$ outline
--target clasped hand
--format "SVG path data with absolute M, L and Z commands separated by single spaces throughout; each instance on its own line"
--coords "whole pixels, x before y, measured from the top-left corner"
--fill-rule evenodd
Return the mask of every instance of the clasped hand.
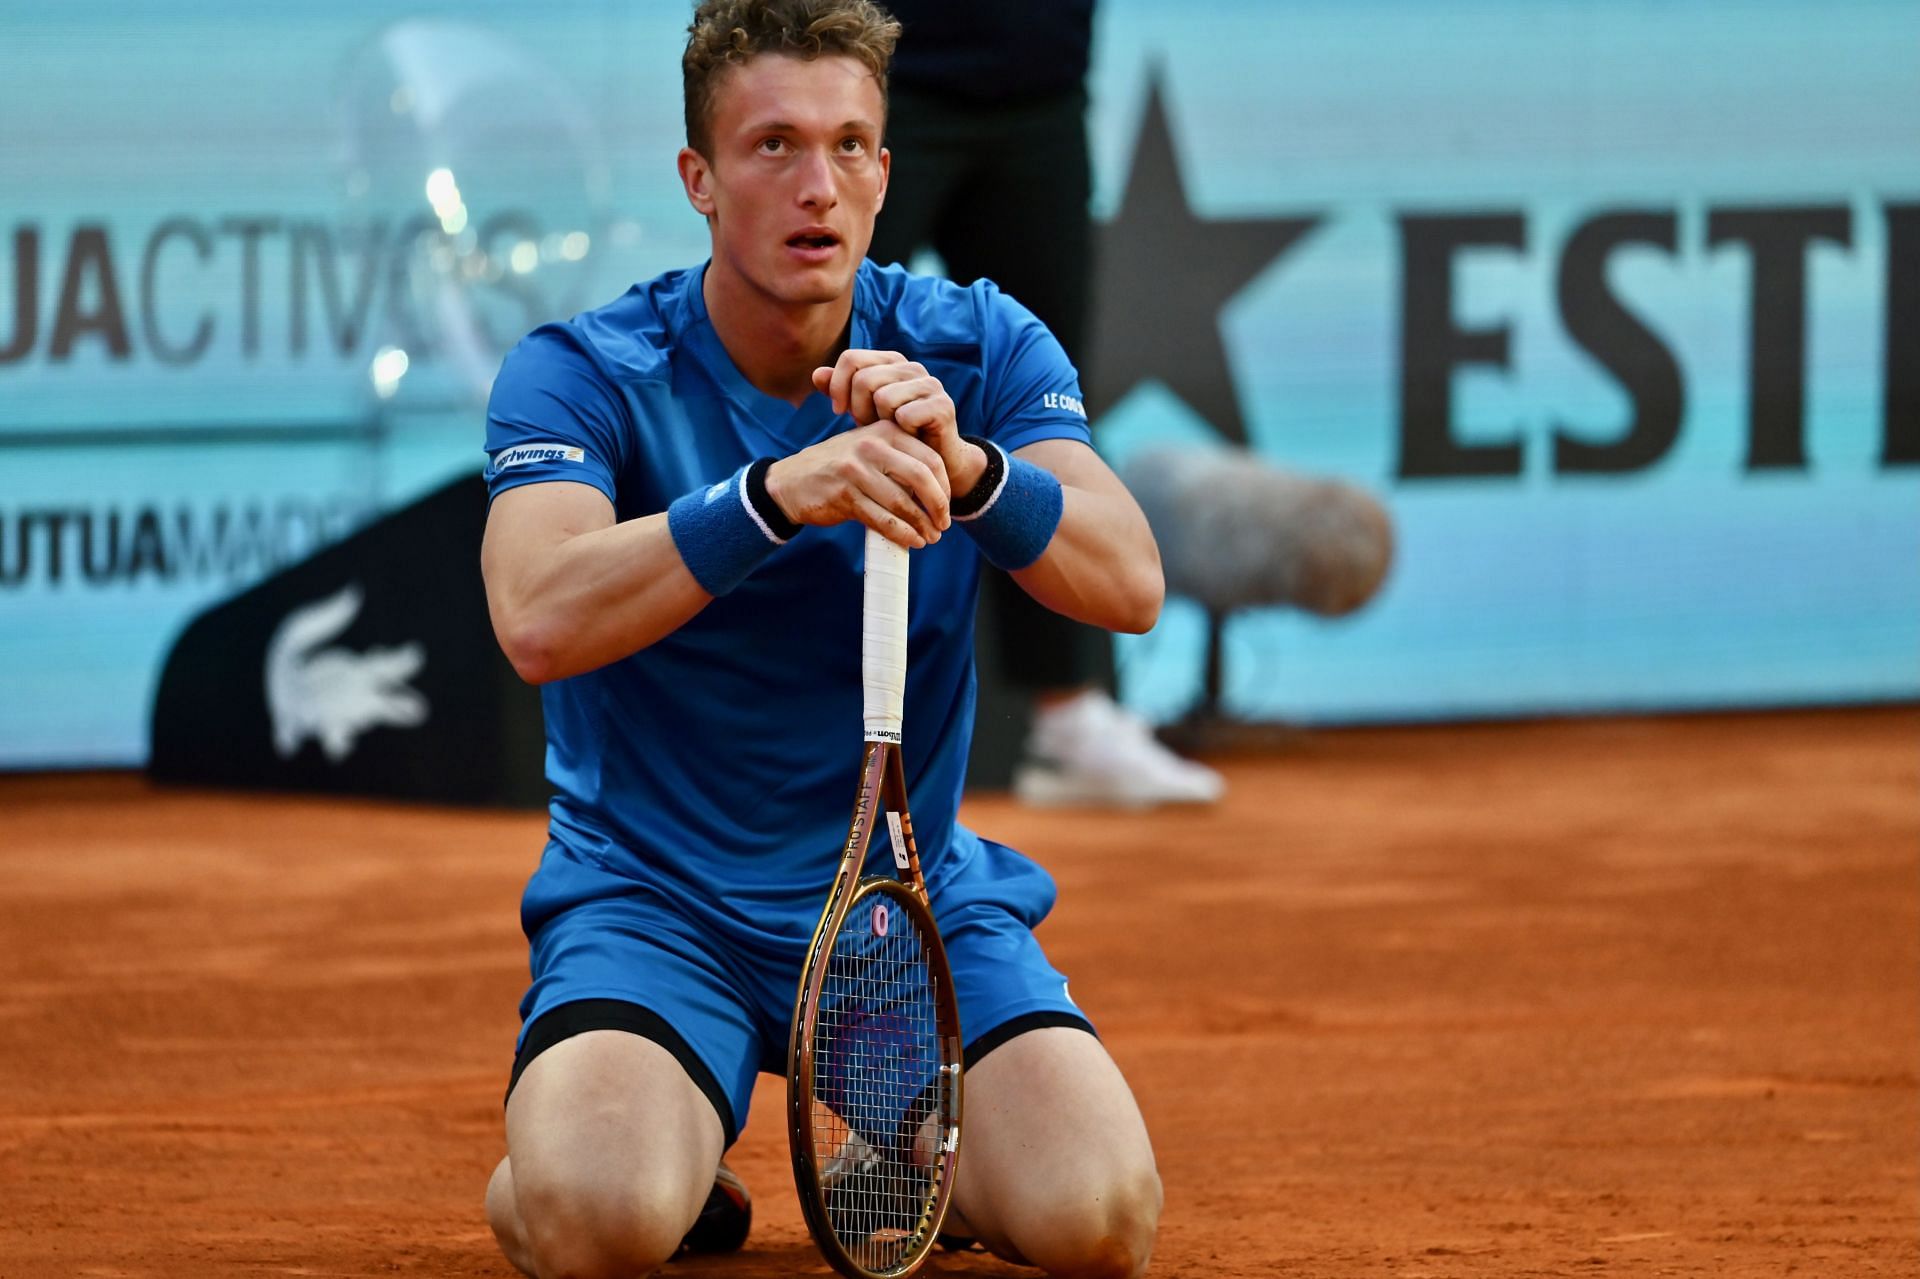
M 814 370 L 815 389 L 829 396 L 836 413 L 851 415 L 857 426 L 774 463 L 767 475 L 768 493 L 795 523 L 827 525 L 856 520 L 909 549 L 935 542 L 949 525 L 950 495 L 969 491 L 985 469 L 986 459 L 979 447 L 960 439 L 954 404 L 937 377 L 897 352 L 850 349 L 832 366 Z

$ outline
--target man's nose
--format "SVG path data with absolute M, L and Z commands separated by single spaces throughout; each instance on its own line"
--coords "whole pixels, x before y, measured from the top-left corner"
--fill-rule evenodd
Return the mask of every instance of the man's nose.
M 824 210 L 832 208 L 837 202 L 837 174 L 830 159 L 822 150 L 810 149 L 803 154 L 800 162 L 799 185 L 796 194 L 797 202 L 805 208 Z

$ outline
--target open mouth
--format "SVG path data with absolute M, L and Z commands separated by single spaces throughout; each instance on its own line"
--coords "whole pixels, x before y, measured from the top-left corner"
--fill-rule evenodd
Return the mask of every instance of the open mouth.
M 825 231 L 814 232 L 810 231 L 797 234 L 788 238 L 786 244 L 791 247 L 814 250 L 828 249 L 837 246 L 840 242 L 839 237 L 831 232 Z

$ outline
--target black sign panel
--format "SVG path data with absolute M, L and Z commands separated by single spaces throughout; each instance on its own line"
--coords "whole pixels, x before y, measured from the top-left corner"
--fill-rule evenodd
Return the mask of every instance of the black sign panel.
M 477 474 L 449 485 L 196 617 L 170 652 L 159 686 L 152 723 L 151 775 L 169 783 L 378 796 L 448 803 L 530 806 L 545 804 L 544 738 L 538 691 L 520 681 L 494 642 L 478 563 L 488 498 Z

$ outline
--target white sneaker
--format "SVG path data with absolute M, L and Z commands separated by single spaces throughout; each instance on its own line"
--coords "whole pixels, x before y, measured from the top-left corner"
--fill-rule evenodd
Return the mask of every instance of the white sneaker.
M 1216 771 L 1172 753 L 1154 737 L 1145 721 L 1116 704 L 1105 692 L 1094 690 L 1036 712 L 1023 763 L 1014 772 L 1013 789 L 1020 802 L 1037 807 L 1086 806 L 1141 808 L 1173 803 L 1212 804 L 1223 798 L 1225 781 Z

